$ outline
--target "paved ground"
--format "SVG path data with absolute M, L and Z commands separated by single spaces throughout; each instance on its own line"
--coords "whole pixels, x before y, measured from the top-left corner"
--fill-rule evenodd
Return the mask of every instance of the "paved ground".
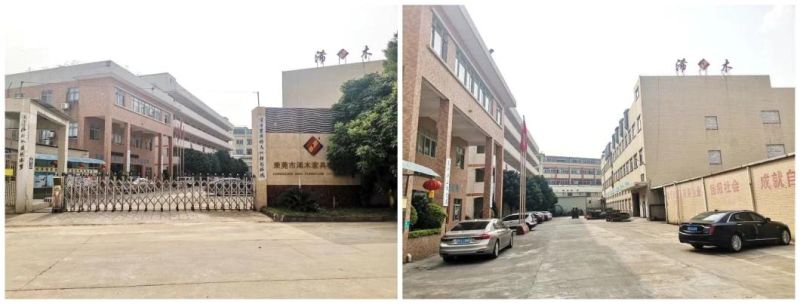
M 258 212 L 117 212 L 48 214 L 38 213 L 7 217 L 6 222 L 6 297 L 11 298 L 396 298 L 396 223 L 277 223 Z
M 513 248 L 505 251 L 496 260 L 472 259 L 446 264 L 437 256 L 404 265 L 403 290 L 404 298 L 794 298 L 794 246 L 771 246 L 746 249 L 737 254 L 711 248 L 697 251 L 688 245 L 678 243 L 676 226 L 637 218 L 633 222 L 613 223 L 596 220 L 573 219 L 561 217 L 538 226 L 529 234 L 517 237 Z

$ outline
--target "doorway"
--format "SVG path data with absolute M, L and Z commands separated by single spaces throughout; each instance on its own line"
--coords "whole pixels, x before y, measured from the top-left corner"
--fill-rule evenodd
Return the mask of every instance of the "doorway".
M 632 216 L 637 217 L 641 217 L 640 202 L 640 196 L 638 192 L 633 192 L 631 196 L 632 196 Z

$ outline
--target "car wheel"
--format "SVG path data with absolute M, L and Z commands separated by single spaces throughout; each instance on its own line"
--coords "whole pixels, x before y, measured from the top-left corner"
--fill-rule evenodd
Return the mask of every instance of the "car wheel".
M 780 240 L 780 244 L 783 245 L 789 245 L 791 241 L 791 236 L 788 230 L 784 229 L 781 231 Z
M 499 255 L 499 241 L 497 241 L 494 243 L 493 250 L 490 257 L 493 259 L 498 257 Z
M 513 248 L 514 238 L 514 234 L 512 234 L 510 238 L 509 245 L 508 244 L 507 248 Z
M 704 245 L 700 244 L 691 244 L 691 246 L 698 250 L 703 249 Z
M 738 234 L 734 234 L 731 238 L 729 242 L 729 249 L 734 252 L 738 252 L 741 251 L 742 247 L 742 238 Z
M 443 261 L 447 263 L 451 263 L 455 261 L 455 257 L 451 256 L 443 256 Z

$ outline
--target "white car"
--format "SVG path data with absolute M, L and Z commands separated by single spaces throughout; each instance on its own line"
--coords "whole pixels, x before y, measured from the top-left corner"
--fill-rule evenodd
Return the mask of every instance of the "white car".
M 507 226 L 511 228 L 515 228 L 515 227 L 519 226 L 519 213 L 515 213 L 507 216 L 502 219 L 503 223 Z M 524 221 L 528 225 L 529 230 L 538 224 L 537 219 L 533 216 L 531 212 L 527 212 Z

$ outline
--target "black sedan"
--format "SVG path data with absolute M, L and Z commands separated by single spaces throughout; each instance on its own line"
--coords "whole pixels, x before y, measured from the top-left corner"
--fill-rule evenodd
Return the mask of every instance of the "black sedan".
M 776 243 L 786 245 L 791 243 L 791 236 L 788 226 L 780 222 L 772 221 L 752 211 L 742 210 L 738 211 L 711 211 L 701 213 L 679 226 L 679 242 L 688 243 L 698 250 L 707 245 L 727 248 L 735 252 L 740 251 L 744 245 L 763 243 Z

